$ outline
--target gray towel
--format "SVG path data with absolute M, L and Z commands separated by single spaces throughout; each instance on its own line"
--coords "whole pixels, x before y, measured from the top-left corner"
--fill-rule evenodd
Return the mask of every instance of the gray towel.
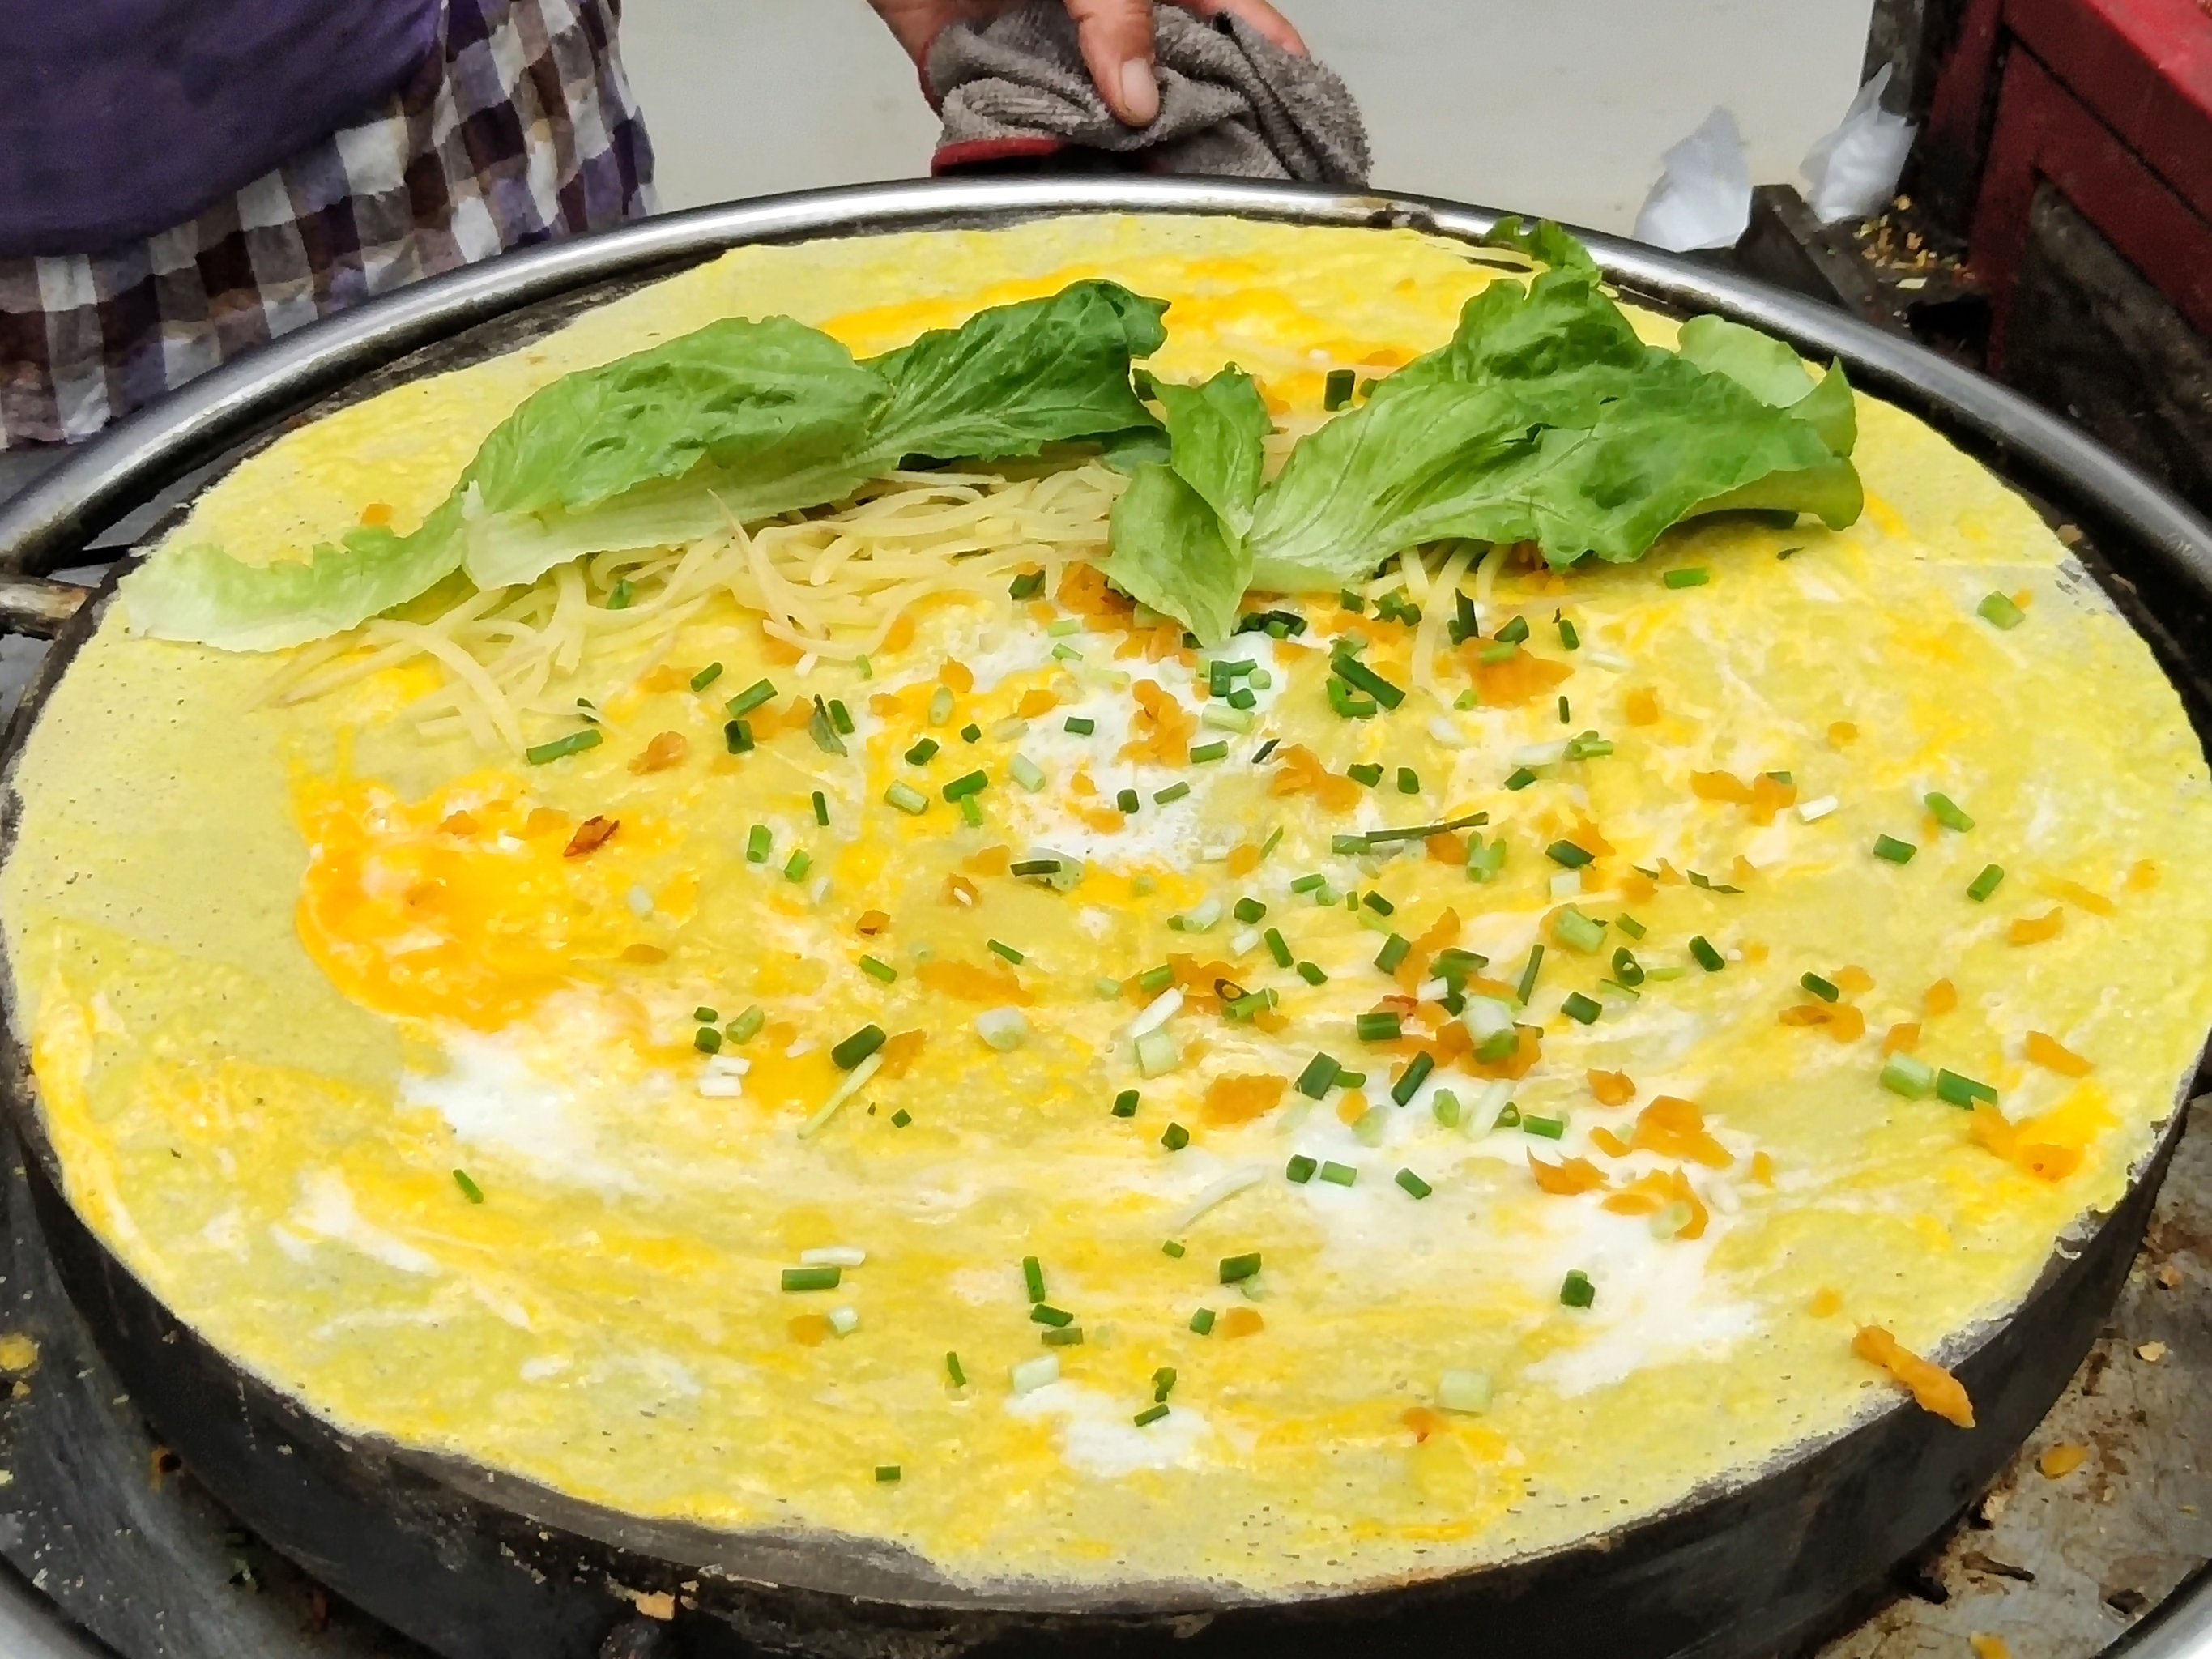
M 1060 0 L 1034 0 L 988 22 L 951 24 L 939 35 L 928 54 L 927 76 L 945 118 L 937 171 L 1069 148 L 1134 155 L 1151 170 L 1363 186 L 1371 166 L 1364 123 L 1347 88 L 1332 70 L 1275 46 L 1240 20 L 1223 16 L 1206 21 L 1176 5 L 1154 5 L 1161 112 L 1149 126 L 1134 130 L 1120 122 L 1097 91 L 1084 64 L 1076 26 Z

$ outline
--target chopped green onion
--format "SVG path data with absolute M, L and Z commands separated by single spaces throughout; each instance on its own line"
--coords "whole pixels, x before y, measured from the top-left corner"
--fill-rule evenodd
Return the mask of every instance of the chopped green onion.
M 1994 1106 L 1998 1103 L 1998 1092 L 1989 1085 L 1947 1069 L 1937 1071 L 1936 1091 L 1938 1097 L 1948 1103 L 1963 1108 L 1971 1108 L 1978 1100 Z
M 2007 595 L 2000 592 L 1992 592 L 1984 597 L 1977 606 L 1977 614 L 2001 630 L 2008 631 L 2020 626 L 2026 619 L 2025 612 Z
M 1407 1104 L 1434 1068 L 1435 1061 L 1427 1050 L 1420 1050 L 1411 1058 L 1401 1077 L 1390 1088 L 1391 1097 L 1401 1107 Z
M 1164 1254 L 1174 1259 L 1182 1259 L 1186 1254 L 1186 1246 L 1180 1241 L 1171 1239 L 1164 1242 L 1162 1249 Z
M 725 724 L 726 748 L 730 754 L 740 754 L 751 751 L 756 747 L 756 739 L 749 722 L 742 719 L 732 719 Z
M 690 681 L 690 689 L 695 692 L 702 692 L 724 672 L 722 663 L 715 660 L 696 672 Z
M 839 1265 L 827 1264 L 781 1269 L 781 1287 L 784 1292 L 807 1292 L 833 1290 L 840 1287 L 842 1269 Z
M 711 1024 L 705 1024 L 695 1031 L 694 1048 L 700 1052 L 711 1054 L 720 1052 L 722 1043 L 722 1033 Z
M 450 1171 L 454 1182 L 466 1200 L 473 1204 L 484 1203 L 484 1194 L 477 1183 L 465 1171 L 457 1168 Z
M 1519 1126 L 1524 1133 L 1557 1140 L 1563 1137 L 1566 1125 L 1564 1118 L 1523 1114 L 1520 1117 Z
M 1199 1335 L 1209 1335 L 1215 1323 L 1216 1316 L 1212 1309 L 1200 1308 L 1194 1312 L 1189 1323 L 1189 1329 Z
M 981 726 L 972 722 L 960 728 L 959 735 L 964 742 L 972 744 L 980 741 L 982 734 Z
M 1469 1414 L 1481 1414 L 1489 1409 L 1492 1395 L 1492 1383 L 1486 1373 L 1463 1370 L 1447 1370 L 1441 1376 L 1437 1398 L 1438 1405 L 1444 1410 Z
M 1457 1127 L 1461 1122 L 1462 1112 L 1461 1103 L 1455 1091 L 1449 1089 L 1438 1088 L 1431 1097 L 1431 1112 L 1438 1124 L 1448 1128 Z
M 1368 1079 L 1365 1073 L 1344 1070 L 1340 1072 L 1336 1080 L 1339 1086 L 1349 1091 L 1362 1088 Z
M 1632 990 L 1644 982 L 1647 974 L 1628 947 L 1623 946 L 1617 949 L 1613 957 L 1612 964 L 1615 979 L 1624 988 Z
M 1517 985 L 1516 1000 L 1525 1007 L 1531 1000 L 1545 952 L 1544 947 L 1540 942 L 1532 945 L 1530 955 Z
M 1420 781 L 1415 769 L 1401 766 L 1397 769 L 1396 780 L 1399 793 L 1409 795 L 1418 795 L 1421 790 Z
M 1394 1012 L 1364 1012 L 1356 1017 L 1355 1026 L 1358 1041 L 1370 1043 L 1398 1041 L 1402 1036 L 1401 1016 Z
M 1009 596 L 1018 602 L 1036 597 L 1042 590 L 1045 580 L 1045 574 L 1042 569 L 1018 574 L 1009 586 Z
M 1510 660 L 1519 654 L 1520 647 L 1517 642 L 1505 641 L 1490 645 L 1485 647 L 1480 654 L 1480 660 L 1486 665 L 1493 665 Z
M 1978 902 L 1985 902 L 1995 891 L 2004 878 L 2004 872 L 2001 866 L 1991 864 L 1985 866 L 1966 890 L 1968 896 Z
M 1568 906 L 1560 912 L 1554 924 L 1559 937 L 1571 948 L 1583 954 L 1593 953 L 1601 948 L 1604 939 L 1606 924 L 1587 915 L 1576 907 Z
M 927 720 L 931 726 L 942 726 L 950 720 L 955 707 L 954 695 L 949 687 L 941 684 L 933 690 L 927 709 Z
M 1112 1115 L 1124 1119 L 1133 1117 L 1138 1109 L 1139 1099 L 1139 1091 L 1127 1088 L 1117 1094 L 1112 1108 Z
M 1353 370 L 1335 369 L 1328 372 L 1325 379 L 1324 392 L 1324 409 L 1331 413 L 1345 408 L 1352 399 L 1357 377 Z
M 1312 892 L 1325 886 L 1326 877 L 1319 873 L 1310 873 L 1294 878 L 1290 884 L 1290 890 L 1294 895 Z
M 1072 1326 L 1065 1328 L 1046 1330 L 1041 1333 L 1041 1340 L 1047 1346 L 1081 1346 L 1085 1340 L 1081 1328 Z
M 902 781 L 894 781 L 885 791 L 884 798 L 886 804 L 904 813 L 918 816 L 925 812 L 928 805 L 927 799 L 919 792 Z
M 1308 1063 L 1294 1085 L 1301 1092 L 1316 1100 L 1322 1098 L 1342 1072 L 1340 1062 L 1325 1052 L 1318 1052 Z
M 887 1040 L 886 1033 L 878 1025 L 868 1024 L 832 1047 L 831 1056 L 834 1063 L 842 1071 L 851 1072 L 883 1047 Z
M 1900 866 L 1909 863 L 1917 851 L 1916 846 L 1884 834 L 1877 836 L 1872 848 L 1875 856 Z
M 757 1006 L 751 1006 L 745 1010 L 727 1025 L 726 1033 L 732 1042 L 740 1044 L 747 1042 L 760 1031 L 765 1023 L 765 1012 Z
M 1139 793 L 1134 788 L 1123 788 L 1118 792 L 1115 799 L 1118 810 L 1125 815 L 1133 815 L 1139 811 L 1141 804 Z
M 1170 1071 L 1179 1063 L 1180 1054 L 1172 1036 L 1164 1029 L 1146 1032 L 1135 1040 L 1133 1048 L 1140 1075 L 1149 1079 L 1163 1075 Z
M 1561 1008 L 1563 1013 L 1585 1025 L 1593 1024 L 1603 1012 L 1601 1005 L 1581 993 L 1573 991 L 1564 1000 Z
M 604 734 L 595 727 L 587 727 L 560 738 L 526 750 L 526 761 L 532 765 L 540 765 L 599 746 L 604 740 Z
M 948 1351 L 945 1357 L 945 1368 L 951 1385 L 956 1389 L 965 1387 L 967 1382 L 966 1375 L 956 1351 Z
M 910 765 L 924 765 L 939 751 L 940 745 L 934 738 L 924 736 L 905 751 L 904 758 Z
M 1064 731 L 1072 734 L 1087 736 L 1094 734 L 1096 731 L 1096 720 L 1088 716 L 1070 716 L 1064 722 Z
M 1378 712 L 1378 705 L 1371 699 L 1355 696 L 1345 683 L 1332 676 L 1324 683 L 1328 698 L 1334 712 L 1344 719 L 1366 719 L 1374 717 Z
M 1187 781 L 1178 781 L 1154 792 L 1153 799 L 1156 805 L 1166 805 L 1188 795 L 1190 792 L 1190 786 Z
M 1054 1328 L 1063 1328 L 1073 1322 L 1074 1316 L 1071 1313 L 1059 1309 L 1042 1301 L 1037 1301 L 1031 1306 L 1030 1316 L 1034 1322 Z
M 1416 1200 L 1425 1199 L 1431 1194 L 1433 1187 L 1409 1168 L 1401 1168 L 1394 1177 L 1395 1183 Z
M 1175 981 L 1175 969 L 1172 964 L 1164 963 L 1157 967 L 1145 970 L 1137 976 L 1139 988 L 1150 994 L 1156 994 L 1164 990 Z
M 1229 707 L 1241 712 L 1248 712 L 1256 708 L 1258 698 L 1255 692 L 1251 689 L 1241 687 L 1229 691 L 1224 700 Z M 1244 727 L 1237 729 L 1249 730 L 1249 722 Z
M 787 879 L 795 883 L 804 879 L 811 868 L 812 861 L 810 854 L 803 849 L 794 851 L 784 866 L 783 873 Z
M 1025 961 L 1025 954 L 1019 950 L 994 939 L 987 939 L 987 948 L 1018 966 Z
M 1493 637 L 1497 641 L 1505 644 L 1518 644 L 1529 638 L 1530 629 L 1525 616 L 1516 615 L 1495 631 Z
M 875 1466 L 874 1479 L 878 1484 L 896 1484 L 901 1480 L 901 1468 L 896 1465 Z
M 1047 1294 L 1044 1277 L 1039 1258 L 1033 1255 L 1022 1258 L 1021 1269 L 1029 1299 L 1032 1304 L 1043 1301 Z
M 1263 917 L 1267 910 L 1265 902 L 1249 896 L 1239 898 L 1232 908 L 1231 913 L 1237 921 L 1249 925 L 1256 922 Z
M 1379 784 L 1385 770 L 1382 765 L 1374 763 L 1356 763 L 1346 767 L 1346 775 L 1357 783 L 1370 787 Z
M 894 1127 L 902 1128 L 910 1125 L 913 1121 L 911 1114 L 902 1107 L 891 1115 L 890 1121 Z
M 1236 707 L 1225 701 L 1208 704 L 1200 717 L 1200 725 L 1211 729 L 1225 731 L 1241 734 L 1249 732 L 1252 728 L 1255 717 L 1249 710 Z
M 979 769 L 963 775 L 945 784 L 940 792 L 948 802 L 954 802 L 979 793 L 988 787 L 989 780 L 986 772 Z
M 1007 1007 L 987 1011 L 976 1017 L 974 1023 L 976 1032 L 988 1047 L 999 1053 L 1009 1053 L 1024 1045 L 1030 1033 L 1027 1019 L 1018 1008 Z
M 1488 813 L 1478 811 L 1443 822 L 1364 832 L 1356 836 L 1336 838 L 1358 842 L 1364 850 L 1393 843 L 1430 839 L 1437 836 L 1487 823 Z
M 1586 1273 L 1580 1269 L 1573 1269 L 1565 1275 L 1559 1294 L 1560 1302 L 1566 1306 L 1586 1310 L 1593 1304 L 1595 1294 L 1595 1286 Z
M 1722 971 L 1726 963 L 1722 954 L 1702 936 L 1694 936 L 1690 941 L 1688 948 L 1692 957 L 1705 971 L 1711 973 Z
M 1801 985 L 1808 992 L 1824 1001 L 1833 1004 L 1838 1001 L 1841 994 L 1839 988 L 1822 976 L 1808 971 L 1801 976 Z
M 1364 614 L 1365 602 L 1363 597 L 1351 589 L 1345 589 L 1340 592 L 1339 599 L 1340 610 L 1355 615 Z
M 864 972 L 884 983 L 894 982 L 898 976 L 896 969 L 871 955 L 864 955 L 858 958 L 856 965 Z
M 708 1006 L 702 1005 L 695 1008 L 693 1018 L 696 1023 L 708 1024 L 715 1024 L 719 1018 L 718 1011 Z
M 1569 869 L 1581 869 L 1594 862 L 1595 855 L 1571 841 L 1561 840 L 1552 843 L 1547 849 L 1547 855 L 1555 862 Z
M 1262 938 L 1271 956 L 1279 968 L 1289 969 L 1293 965 L 1293 956 L 1279 929 L 1271 927 L 1263 933 Z
M 1562 724 L 1571 724 L 1571 717 L 1570 700 L 1566 696 L 1561 694 L 1557 700 L 1557 709 L 1559 722 Z
M 776 689 L 769 680 L 763 678 L 731 699 L 726 706 L 727 713 L 732 716 L 744 716 L 769 702 L 776 696 Z
M 1136 1426 L 1145 1427 L 1170 1415 L 1170 1407 L 1164 1402 L 1157 1402 L 1133 1415 L 1132 1421 Z
M 974 796 L 969 795 L 959 799 L 958 805 L 963 822 L 971 827 L 981 827 L 984 820 L 979 803 Z
M 1627 937 L 1639 941 L 1644 938 L 1647 931 L 1644 926 L 1632 915 L 1623 913 L 1615 919 L 1615 923 Z
M 1403 702 L 1406 695 L 1403 690 L 1369 668 L 1355 656 L 1340 653 L 1332 659 L 1331 668 L 1337 676 L 1356 690 L 1365 692 L 1384 708 L 1395 709 Z
M 1177 1380 L 1177 1374 L 1174 1367 L 1164 1366 L 1157 1368 L 1153 1375 L 1155 1402 L 1164 1402 L 1172 1391 Z
M 1579 635 L 1573 621 L 1562 617 L 1558 620 L 1557 625 L 1563 648 L 1571 651 L 1578 649 L 1580 642 Z
M 768 826 L 756 823 L 749 830 L 745 854 L 747 862 L 759 864 L 766 862 L 771 853 L 773 838 L 772 831 Z
M 1935 1091 L 1936 1082 L 1936 1069 L 1910 1054 L 1901 1053 L 1891 1055 L 1881 1069 L 1878 1080 L 1884 1088 L 1910 1099 L 1924 1099 Z
M 1311 1180 L 1317 1168 L 1316 1160 L 1303 1154 L 1291 1156 L 1285 1165 L 1285 1178 L 1295 1184 L 1306 1184 Z
M 1510 791 L 1518 791 L 1523 789 L 1537 781 L 1538 774 L 1528 767 L 1522 766 L 1507 776 L 1504 787 Z
M 1924 803 L 1930 813 L 1942 826 L 1959 832 L 1970 831 L 1974 826 L 1974 820 L 1948 796 L 1939 792 L 1931 792 L 1923 796 Z
M 1467 874 L 1471 881 L 1485 884 L 1493 878 L 1501 871 L 1506 857 L 1506 846 L 1502 837 L 1486 844 L 1478 834 L 1471 838 L 1466 865 Z
M 1320 1178 L 1325 1182 L 1345 1188 L 1350 1188 L 1357 1183 L 1358 1170 L 1353 1167 L 1333 1160 L 1323 1162 L 1319 1170 Z
M 842 701 L 832 699 L 827 704 L 828 714 L 837 733 L 847 736 L 853 735 L 855 730 L 854 720 L 847 707 Z
M 1375 960 L 1375 965 L 1385 973 L 1394 973 L 1411 952 L 1411 941 L 1394 933 L 1389 935 Z
M 818 826 L 827 827 L 830 821 L 826 797 L 822 791 L 817 790 L 811 793 L 811 805 Z
M 1296 964 L 1296 971 L 1310 985 L 1317 986 L 1327 982 L 1328 975 L 1318 965 L 1310 961 L 1302 960 Z
M 1581 734 L 1568 742 L 1565 758 L 1576 761 L 1611 757 L 1615 751 L 1613 744 L 1593 730 Z
M 1194 764 L 1209 763 L 1224 758 L 1229 746 L 1224 739 L 1191 747 L 1189 753 L 1189 762 Z
M 1159 1144 L 1170 1152 L 1180 1151 L 1188 1146 L 1190 1139 L 1189 1133 L 1182 1125 L 1171 1121 L 1162 1133 Z
M 1370 890 L 1362 895 L 1361 904 L 1378 915 L 1388 916 L 1395 912 L 1395 906 L 1377 891 Z
M 1669 589 L 1683 589 L 1706 585 L 1710 580 L 1710 570 L 1703 566 L 1667 570 L 1662 578 L 1663 585 Z
M 1255 1276 L 1261 1270 L 1262 1258 L 1259 1251 L 1220 1259 L 1218 1270 L 1219 1282 L 1224 1285 L 1240 1282 Z

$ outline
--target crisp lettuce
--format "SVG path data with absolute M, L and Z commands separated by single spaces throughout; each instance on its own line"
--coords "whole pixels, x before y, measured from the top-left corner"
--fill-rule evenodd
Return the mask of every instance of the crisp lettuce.
M 251 567 L 209 545 L 162 551 L 122 584 L 131 623 L 141 633 L 240 649 L 272 649 L 342 631 L 421 594 L 459 568 L 482 589 L 528 582 L 562 562 L 592 553 L 679 544 L 741 523 L 836 501 L 912 458 L 992 459 L 1035 454 L 1049 443 L 1139 432 L 1158 423 L 1131 388 L 1131 362 L 1162 343 L 1164 304 L 1095 280 L 1043 299 L 992 308 L 884 356 L 859 363 L 832 337 L 787 319 L 728 319 L 600 368 L 564 376 L 531 396 L 489 436 L 446 501 L 411 535 L 361 529 L 304 562 Z
M 1197 388 L 1163 384 L 1156 389 L 1164 411 L 1170 459 L 1139 465 L 1114 511 L 1106 575 L 1133 598 L 1182 621 L 1206 644 L 1217 643 L 1233 629 L 1241 598 L 1253 580 L 1252 558 L 1245 540 L 1262 486 L 1265 441 L 1272 425 L 1264 400 L 1253 379 L 1231 365 Z

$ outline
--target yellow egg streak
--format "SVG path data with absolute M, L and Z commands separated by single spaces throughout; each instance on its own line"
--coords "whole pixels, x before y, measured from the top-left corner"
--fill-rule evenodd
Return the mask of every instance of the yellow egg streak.
M 1522 613 L 1556 685 L 1486 670 L 1492 707 L 1347 722 L 1327 711 L 1319 654 L 1285 650 L 1266 729 L 1327 765 L 1389 768 L 1358 809 L 1382 824 L 1486 809 L 1510 850 L 1492 884 L 1415 851 L 1372 877 L 1409 938 L 1450 907 L 1506 980 L 1541 936 L 1543 1060 L 1515 1090 L 1523 1112 L 1568 1118 L 1563 1141 L 1407 1121 L 1349 1019 L 1398 987 L 1370 965 L 1384 934 L 1287 890 L 1347 821 L 1271 789 L 1239 738 L 1168 834 L 1150 795 L 1126 830 L 1101 830 L 1131 764 L 1106 751 L 1033 797 L 1009 780 L 1011 757 L 1127 694 L 1089 690 L 1000 738 L 1024 694 L 1061 684 L 1028 623 L 947 601 L 872 671 L 797 668 L 732 608 L 696 617 L 655 658 L 595 666 L 605 744 L 535 769 L 417 741 L 399 712 L 423 687 L 404 670 L 297 709 L 253 706 L 272 665 L 99 631 L 48 704 L 18 774 L 25 815 L 0 896 L 52 1130 L 79 1209 L 158 1293 L 228 1352 L 348 1425 L 481 1461 L 616 1508 L 722 1526 L 809 1528 L 897 1542 L 961 1582 L 1216 1578 L 1267 1592 L 1432 1573 L 1577 1537 L 1838 1427 L 1893 1386 L 1849 1352 L 1863 1322 L 1925 1352 L 2017 1299 L 2074 1216 L 2114 1200 L 2196 1054 L 2212 970 L 2212 793 L 2174 692 L 2023 502 L 1909 417 L 1862 401 L 1868 518 L 1843 534 L 1711 523 L 1674 534 L 1640 566 L 1498 579 L 1490 626 Z M 788 311 L 872 353 L 991 304 L 1100 273 L 1175 301 L 1165 376 L 1243 362 L 1285 410 L 1317 406 L 1327 366 L 1387 366 L 1438 342 L 1489 272 L 1413 234 L 1111 218 L 742 252 L 601 310 L 527 352 L 416 385 L 289 435 L 204 498 L 185 529 L 241 551 L 293 556 L 384 503 L 403 528 L 441 495 L 480 435 L 534 385 L 723 315 Z M 1176 1071 L 1138 1079 L 1123 1030 L 1139 1001 L 1098 991 L 1178 953 L 1229 961 L 1235 922 L 1184 934 L 1169 916 L 1249 891 L 1328 983 L 1310 987 L 1253 951 L 1231 965 L 1281 992 L 1282 1032 L 1182 1014 Z M 1731 1159 L 1703 1239 L 1661 1241 L 1602 1200 L 1540 1193 L 1526 1158 L 1582 1156 L 1617 1177 L 1683 1160 L 1604 1154 L 1658 1093 L 1695 1099 Z M 1642 922 L 1641 961 L 1688 970 L 1585 1029 L 1557 1011 L 1610 969 L 1558 943 L 1547 843 L 1595 828 L 1611 846 L 1580 905 Z M 1994 1085 L 2021 1139 L 2081 1155 L 2054 1181 L 1976 1138 L 1970 1114 L 1877 1087 L 1882 1033 L 1918 1021 L 1919 1055 Z M 1297 1093 L 1249 1122 L 1208 1117 L 1212 1078 L 1294 1073 L 1316 1048 L 1366 1068 L 1390 1144 L 1373 1148 Z M 747 756 L 724 753 L 722 701 L 761 677 L 847 702 L 860 726 L 842 763 L 781 726 Z M 798 1133 L 837 1085 L 828 1046 L 866 1022 L 925 1040 L 805 1140 Z M 740 1097 L 701 1096 L 692 1011 L 757 1006 Z M 1099 849 L 1072 894 L 994 874 L 988 851 L 1085 833 Z M 1816 823 L 1698 795 L 1695 774 L 1778 772 L 1838 809 Z M 1847 966 L 1870 976 L 1856 1041 L 1780 1018 Z M 1514 751 L 1589 728 L 1617 750 L 1509 792 Z M 780 1271 L 833 1245 L 867 1250 L 834 1293 L 783 1294 Z M 1021 1281 L 1028 1255 L 1087 1340 L 1046 1350 Z M 1444 1370 L 1487 1372 L 1497 1397 L 1480 1418 L 1434 1409 Z M 935 726 L 926 715 L 945 660 L 1000 663 Z M 1115 635 L 1083 633 L 1086 661 L 1180 688 L 1188 671 L 1114 655 Z M 1003 1055 L 971 1024 L 1004 991 L 1032 1036 Z M 1299 1150 L 1357 1164 L 1357 1188 L 1283 1180 Z M 1161 1243 L 1194 1194 L 1248 1166 L 1254 1184 Z M 1992 586 L 2030 596 L 2028 623 L 2001 635 L 1972 611 Z M 1217 1283 L 1221 1256 L 1264 1251 L 1260 1300 Z M 983 828 L 962 827 L 942 786 L 980 766 Z M 2094 1062 L 2080 1079 L 2026 1060 L 2030 1030 Z M 1052 1352 L 1065 1380 L 1017 1400 L 1009 1368 Z M 1745 890 L 1734 896 L 1634 874 L 1661 861 Z M 1135 1429 L 1160 1365 L 1178 1372 L 1168 1419 Z M 1370 655 L 1403 683 L 1411 635 L 1382 626 Z M 1562 1309 L 1559 1276 L 1591 1266 L 1597 1306 Z M 1974 815 L 1965 836 L 1925 818 L 1932 787 Z M 1631 1104 L 1598 1106 L 1589 1070 L 1633 1077 Z M 1265 863 L 1232 876 L 1225 856 L 1281 829 Z M 2057 908 L 2056 937 L 2015 945 L 2009 927 Z M 567 853 L 592 817 L 621 820 L 596 851 Z M 1962 891 L 1988 862 L 2009 872 L 1986 905 Z M 632 769 L 670 732 L 685 752 L 665 770 Z M 894 780 L 929 798 L 920 817 L 882 805 Z M 1870 856 L 1880 833 L 1918 844 L 1904 867 Z M 1717 975 L 1690 963 L 1692 934 L 1732 954 Z M 1696 564 L 1711 584 L 1668 591 L 1660 573 Z M 1401 1165 L 1435 1184 L 1418 1202 L 1390 1183 Z M 1447 652 L 1438 678 L 1455 690 L 1479 671 Z

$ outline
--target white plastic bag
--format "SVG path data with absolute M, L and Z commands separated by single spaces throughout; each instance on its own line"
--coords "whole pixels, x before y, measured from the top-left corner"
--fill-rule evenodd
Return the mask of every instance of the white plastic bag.
M 1638 240 L 1671 252 L 1733 246 L 1749 222 L 1751 185 L 1742 137 L 1731 112 L 1716 107 L 1694 132 L 1664 152 L 1662 174 L 1638 213 L 1633 234 Z
M 1809 187 L 1806 197 L 1814 215 L 1825 224 L 1875 214 L 1893 196 L 1916 134 L 1911 122 L 1881 110 L 1879 102 L 1893 70 L 1886 64 L 1856 96 L 1840 125 L 1813 145 L 1800 167 Z

